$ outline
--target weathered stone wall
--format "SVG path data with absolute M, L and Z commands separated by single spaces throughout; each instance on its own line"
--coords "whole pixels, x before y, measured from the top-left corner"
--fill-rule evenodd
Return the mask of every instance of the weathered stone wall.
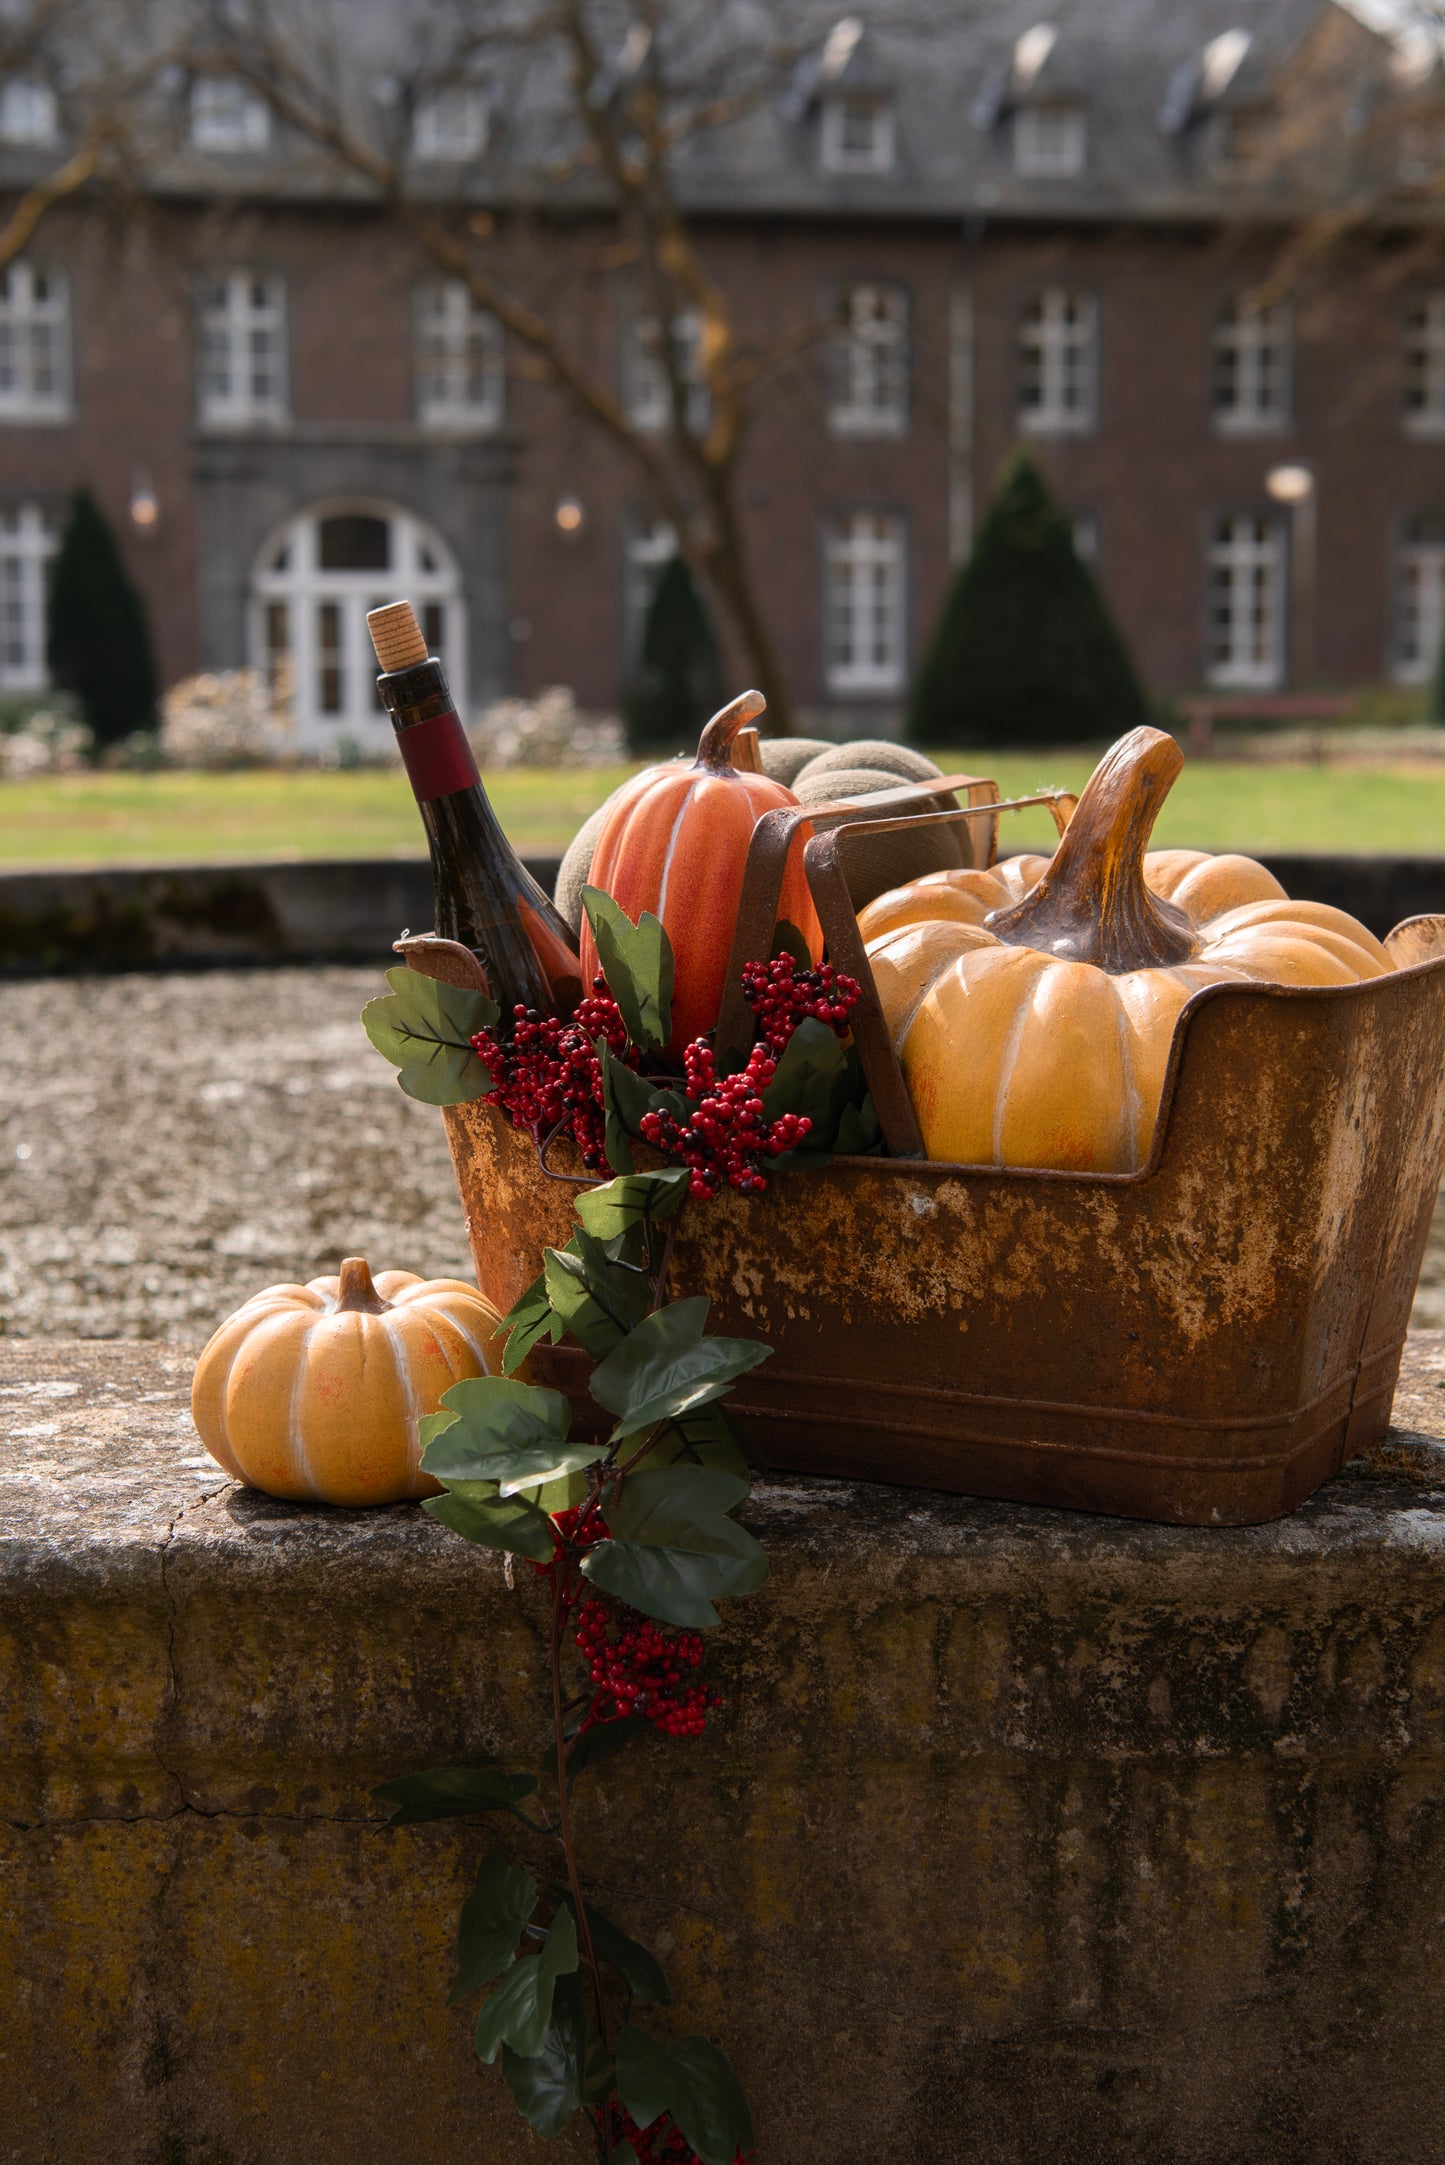
M 646 1745 L 584 1781 L 589 1869 L 610 1910 L 665 1953 L 682 2021 L 726 2043 L 756 2103 L 761 2165 L 1428 2165 L 1441 2155 L 1437 2103 L 1445 2073 L 1445 1572 L 1445 1340 L 1412 1340 L 1398 1436 L 1378 1471 L 1356 1470 L 1280 1525 L 1229 1534 L 1138 1526 L 892 1490 L 790 1480 L 764 1484 L 749 1516 L 774 1559 L 768 1588 L 730 1611 L 710 1659 L 727 1707 L 701 1742 Z M 198 1447 L 186 1413 L 189 1361 L 175 1348 L 28 1343 L 4 1349 L 0 1389 L 0 2152 L 13 2165 L 514 2165 L 544 2153 L 470 2056 L 468 2012 L 444 2010 L 451 1927 L 487 1828 L 382 1829 L 366 1792 L 376 1779 L 450 1757 L 536 1752 L 540 1648 L 533 1590 L 411 1508 L 365 1514 L 278 1505 L 228 1486 Z

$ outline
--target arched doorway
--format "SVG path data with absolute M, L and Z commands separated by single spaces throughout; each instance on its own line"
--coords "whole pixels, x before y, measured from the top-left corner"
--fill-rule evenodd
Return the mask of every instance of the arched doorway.
M 251 649 L 253 660 L 291 699 L 302 744 L 316 749 L 348 736 L 364 747 L 380 744 L 390 726 L 375 689 L 376 664 L 365 622 L 366 611 L 403 596 L 414 601 L 431 651 L 442 659 L 458 707 L 466 711 L 465 627 L 458 572 L 448 550 L 431 528 L 399 507 L 365 501 L 323 503 L 292 519 L 260 552 L 251 587 Z

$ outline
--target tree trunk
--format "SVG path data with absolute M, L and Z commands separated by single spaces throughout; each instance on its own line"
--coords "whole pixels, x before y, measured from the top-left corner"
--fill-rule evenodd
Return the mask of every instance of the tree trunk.
M 791 695 L 771 630 L 759 600 L 750 559 L 741 541 L 732 494 L 735 474 L 713 470 L 708 476 L 713 538 L 703 553 L 702 566 L 706 580 L 746 661 L 753 682 L 768 703 L 767 734 L 777 736 L 797 735 Z

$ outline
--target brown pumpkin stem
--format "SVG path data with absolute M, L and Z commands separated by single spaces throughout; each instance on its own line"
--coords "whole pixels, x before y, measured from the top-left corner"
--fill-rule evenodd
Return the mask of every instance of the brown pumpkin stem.
M 1183 911 L 1150 893 L 1144 881 L 1144 856 L 1157 815 L 1184 762 L 1176 740 L 1161 731 L 1141 726 L 1115 744 L 1095 768 L 1045 873 L 1021 903 L 991 913 L 984 922 L 1000 941 L 1087 963 L 1114 975 L 1186 962 L 1197 950 L 1198 940 Z
M 741 694 L 716 714 L 705 726 L 700 737 L 697 764 L 717 772 L 734 772 L 733 743 L 739 732 L 766 711 L 766 701 L 761 693 L 751 689 Z
M 337 1312 L 361 1312 L 375 1314 L 385 1313 L 393 1305 L 381 1297 L 375 1288 L 367 1262 L 361 1257 L 350 1257 L 341 1262 L 339 1274 L 339 1287 L 336 1305 Z

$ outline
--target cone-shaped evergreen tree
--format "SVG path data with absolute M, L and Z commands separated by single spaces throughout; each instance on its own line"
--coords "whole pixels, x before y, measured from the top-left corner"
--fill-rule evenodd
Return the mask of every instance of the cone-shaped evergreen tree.
M 1091 569 L 1076 553 L 1071 524 L 1027 453 L 1020 452 L 1011 460 L 977 535 L 972 554 L 954 580 L 913 692 L 908 728 L 914 743 L 936 746 L 1051 744 L 1115 737 L 1147 719 L 1147 699 Z
M 647 614 L 638 666 L 625 700 L 629 743 L 638 750 L 694 747 L 703 725 L 724 702 L 716 643 L 708 615 L 685 561 L 675 554 L 661 571 Z
M 113 532 L 88 489 L 76 492 L 54 567 L 48 610 L 47 663 L 53 683 L 77 696 L 98 750 L 155 725 L 159 684 L 144 607 L 122 561 Z

